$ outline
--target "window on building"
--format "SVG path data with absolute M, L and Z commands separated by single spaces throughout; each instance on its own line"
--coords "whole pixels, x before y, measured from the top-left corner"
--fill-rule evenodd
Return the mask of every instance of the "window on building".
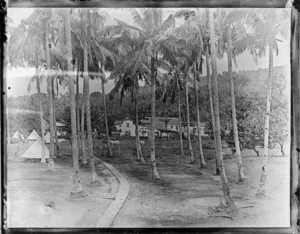
M 171 124 L 171 129 L 173 129 L 173 126 Z
M 126 123 L 126 127 L 129 127 L 130 124 L 128 123 Z

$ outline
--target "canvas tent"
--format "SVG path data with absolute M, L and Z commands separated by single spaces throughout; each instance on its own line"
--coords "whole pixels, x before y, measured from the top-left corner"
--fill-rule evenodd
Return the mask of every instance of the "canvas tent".
M 27 140 L 32 141 L 39 141 L 37 140 L 41 141 L 41 137 L 39 135 L 34 129 L 29 136 L 28 135 Z
M 19 140 L 24 140 L 25 139 L 23 135 L 17 131 L 12 137 L 12 138 L 21 139 Z
M 21 157 L 21 158 L 28 159 L 41 159 L 42 157 L 42 145 L 41 141 L 37 141 L 39 140 L 36 141 L 30 145 L 30 147 L 25 151 Z M 50 152 L 49 150 L 45 145 L 44 150 L 45 154 L 45 158 L 48 159 L 50 154 Z

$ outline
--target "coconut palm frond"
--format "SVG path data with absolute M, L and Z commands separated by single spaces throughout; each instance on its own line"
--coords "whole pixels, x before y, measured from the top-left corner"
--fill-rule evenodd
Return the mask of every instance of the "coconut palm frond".
M 137 31 L 142 35 L 145 37 L 145 32 L 142 30 L 136 27 L 130 25 L 122 21 L 115 19 L 118 24 L 119 25 L 128 29 L 131 29 Z

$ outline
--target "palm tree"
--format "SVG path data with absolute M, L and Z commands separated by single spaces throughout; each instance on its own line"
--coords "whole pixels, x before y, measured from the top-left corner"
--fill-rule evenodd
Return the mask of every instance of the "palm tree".
M 54 169 L 54 122 L 53 101 L 53 89 L 52 91 L 53 85 L 53 79 L 51 66 L 50 61 L 50 51 L 51 45 L 49 41 L 50 31 L 50 23 L 52 19 L 52 14 L 51 9 L 48 11 L 46 11 L 46 32 L 45 36 L 46 46 L 46 51 L 47 71 L 47 82 L 49 103 L 49 107 L 50 137 L 50 156 L 49 161 L 48 168 L 53 171 Z
M 145 160 L 143 156 L 141 146 L 139 134 L 139 117 L 138 113 L 139 103 L 139 87 L 137 83 L 137 90 L 135 92 L 135 99 L 134 97 L 135 103 L 135 136 L 136 150 L 136 154 L 137 160 L 143 162 L 141 163 L 145 163 Z
M 56 154 L 59 155 L 60 155 L 60 152 L 58 144 L 58 136 L 57 132 L 56 117 L 56 101 L 55 86 L 56 84 L 56 89 L 57 95 L 57 97 L 59 92 L 58 89 L 58 79 L 56 78 L 54 78 L 52 83 L 52 87 L 53 95 L 52 93 L 53 99 L 53 116 L 54 122 L 53 120 L 54 128 L 55 145 L 56 150 Z
M 41 162 L 44 163 L 46 162 L 45 153 L 45 145 L 44 134 L 45 136 L 43 113 L 42 100 L 42 96 L 40 86 L 40 78 L 38 64 L 36 64 L 36 70 L 35 74 L 33 78 L 30 82 L 33 82 L 31 81 L 36 80 L 37 91 L 39 96 L 39 106 L 40 112 L 39 110 L 40 116 L 41 129 L 42 141 L 42 155 Z M 28 91 L 30 91 L 30 85 L 27 87 L 29 88 Z M 35 61 L 38 61 L 38 57 L 37 60 Z
M 185 22 L 178 30 L 180 38 L 180 42 L 179 47 L 183 44 L 184 48 L 181 48 L 182 52 L 178 54 L 186 59 L 186 64 L 190 67 L 194 77 L 194 86 L 196 103 L 197 121 L 198 135 L 199 157 L 200 167 L 206 167 L 205 159 L 203 155 L 202 142 L 200 131 L 200 125 L 201 127 L 200 119 L 199 100 L 198 93 L 198 89 L 196 84 L 196 80 L 198 72 L 195 67 L 202 73 L 202 64 L 203 42 L 203 36 L 205 35 L 203 31 L 202 25 L 203 17 L 198 10 L 196 15 L 195 11 L 188 10 L 181 10 L 176 13 L 176 17 L 180 17 L 184 16 Z M 190 137 L 189 138 L 189 148 L 191 148 Z M 188 125 L 188 136 L 190 130 Z M 191 154 L 191 161 L 194 160 Z M 189 114 L 187 117 L 189 123 Z M 183 43 L 184 39 L 186 41 Z M 197 62 L 199 59 L 199 63 Z
M 171 103 L 174 104 L 176 95 L 177 95 L 178 109 L 178 122 L 179 128 L 180 148 L 180 153 L 181 157 L 184 157 L 183 140 L 182 134 L 183 134 L 182 128 L 181 113 L 181 93 L 183 88 L 182 79 L 179 78 L 183 75 L 182 74 L 179 64 L 174 64 L 174 66 L 172 67 L 167 75 L 165 75 L 166 83 L 165 85 L 161 85 L 163 89 L 163 92 L 162 97 L 164 104 L 165 102 L 166 104 L 169 97 L 171 99 Z
M 79 160 L 81 160 L 84 165 L 87 164 L 86 159 L 85 161 L 83 157 L 82 146 L 82 140 L 83 142 L 80 132 L 81 132 L 80 129 L 81 124 L 80 117 L 80 100 L 79 83 L 79 66 L 77 67 L 76 78 L 76 94 L 75 98 L 76 102 L 76 111 L 77 121 L 76 125 L 77 127 L 77 131 L 79 134 L 78 138 L 79 150 Z
M 95 65 L 91 43 L 93 42 L 91 25 L 92 26 L 90 14 L 90 10 L 86 9 L 81 9 L 79 14 L 76 12 L 73 13 L 73 25 L 72 32 L 75 34 L 77 43 L 80 47 L 79 51 L 78 56 L 81 54 L 80 49 L 83 50 L 83 59 L 81 58 L 78 59 L 80 63 L 83 72 L 84 86 L 84 94 L 82 100 L 82 107 L 86 107 L 85 110 L 82 108 L 82 118 L 81 141 L 81 145 L 83 156 L 83 163 L 85 163 L 85 155 L 83 151 L 85 147 L 84 136 L 84 111 L 86 112 L 87 132 L 87 139 L 89 155 L 89 160 L 92 177 L 92 181 L 91 182 L 94 186 L 100 183 L 98 179 L 97 175 L 95 171 L 94 156 L 91 125 L 90 102 L 89 85 L 89 81 L 90 77 L 94 77 Z
M 107 109 L 106 96 L 105 89 L 104 85 L 106 81 L 105 77 L 105 73 L 102 73 L 101 76 L 101 83 L 103 99 L 104 111 L 105 120 L 106 132 L 107 148 L 108 151 L 107 152 L 108 156 L 112 156 L 111 144 L 110 143 L 109 131 L 108 118 Z
M 70 9 L 64 9 L 65 15 L 65 28 L 66 38 L 67 60 L 68 73 L 69 83 L 70 102 L 71 112 L 71 121 L 72 141 L 72 145 L 73 167 L 73 190 L 71 193 L 71 197 L 78 197 L 85 196 L 85 193 L 80 182 L 79 174 L 78 155 L 78 148 L 76 124 L 76 108 L 75 97 L 74 84 L 73 69 L 74 71 L 73 64 L 72 50 L 71 37 L 70 12 Z
M 199 106 L 198 88 L 198 86 L 196 80 L 197 76 L 196 65 L 196 61 L 194 64 L 194 85 L 196 101 L 196 105 L 197 119 L 197 127 L 198 139 L 198 143 L 200 155 L 200 168 L 204 168 L 206 167 L 206 163 L 204 157 L 202 146 L 201 131 L 200 113 Z
M 34 65 L 36 69 L 35 74 L 32 78 L 28 86 L 28 93 L 31 89 L 31 83 L 36 81 L 37 90 L 39 97 L 40 120 L 42 135 L 42 155 L 41 162 L 45 163 L 45 152 L 44 129 L 43 111 L 40 84 L 40 78 L 43 76 L 40 76 L 41 70 L 38 66 L 42 65 L 45 60 L 45 52 L 42 46 L 44 43 L 45 36 L 44 23 L 44 15 L 45 11 L 42 9 L 37 9 L 28 17 L 22 21 L 19 25 L 13 32 L 9 40 L 8 49 L 8 58 L 10 65 L 15 67 L 22 66 Z
M 210 111 L 212 126 L 213 130 L 213 134 L 215 149 L 215 154 L 216 170 L 216 174 L 218 175 L 220 174 L 219 165 L 219 161 L 217 158 L 217 153 L 216 148 L 217 150 L 216 142 L 216 138 L 214 134 L 215 132 L 215 122 L 213 108 L 212 89 L 211 85 L 210 66 L 210 39 L 208 33 L 209 35 L 209 32 L 204 34 L 206 35 L 202 37 L 204 38 L 203 39 L 205 51 L 206 69 L 207 75 L 208 91 L 209 97 Z M 209 9 L 207 9 L 205 10 L 206 16 L 206 21 L 205 19 L 206 25 L 206 30 L 203 29 L 202 32 L 207 31 L 209 31 L 209 20 L 208 21 L 209 15 Z
M 223 194 L 225 198 L 226 204 L 229 207 L 236 209 L 236 207 L 230 193 L 229 185 L 225 171 L 222 153 L 222 148 L 220 130 L 220 125 L 219 104 L 217 74 L 217 63 L 216 59 L 217 57 L 215 44 L 213 40 L 210 40 L 212 71 L 212 87 L 214 91 L 213 92 L 213 104 L 215 124 L 215 131 L 214 129 L 215 134 L 217 150 L 217 159 L 219 162 L 219 166 L 220 174 L 222 182 L 223 190 Z M 213 10 L 209 10 L 209 28 L 210 38 L 215 38 L 215 34 L 213 14 Z
M 105 78 L 105 67 L 108 61 L 108 60 L 114 62 L 114 54 L 110 51 L 111 47 L 110 39 L 107 34 L 107 31 L 103 29 L 105 21 L 109 17 L 105 11 L 90 10 L 86 12 L 89 24 L 86 31 L 86 38 L 88 38 L 89 53 L 91 54 L 90 59 L 89 69 L 94 69 L 94 75 L 90 74 L 91 77 L 98 79 L 100 78 L 101 82 L 104 106 L 105 117 L 106 129 L 107 140 L 108 150 L 108 155 L 111 156 L 112 154 L 109 138 L 109 130 L 107 112 L 107 108 L 106 97 L 104 88 Z M 91 134 L 91 128 L 90 130 L 88 126 L 88 142 L 92 143 L 92 138 Z M 89 116 L 88 110 L 90 107 L 89 100 L 86 102 L 87 114 Z M 90 117 L 87 116 L 87 125 L 90 125 Z M 87 94 L 89 98 L 90 93 L 87 93 Z M 90 150 L 92 148 L 89 146 Z
M 232 70 L 232 41 L 231 37 L 232 31 L 231 33 L 232 27 L 231 29 L 233 19 L 231 19 L 237 16 L 236 12 L 230 12 L 227 18 L 226 32 L 227 34 L 227 53 L 228 65 L 228 69 L 230 84 L 231 103 L 232 111 L 232 124 L 234 135 L 235 149 L 237 160 L 238 167 L 239 181 L 243 181 L 246 180 L 246 179 L 243 162 L 242 163 L 241 153 L 238 134 L 237 123 L 236 113 L 235 102 L 235 97 L 234 86 Z M 243 12 L 240 13 L 243 14 Z
M 270 112 L 272 97 L 273 70 L 274 56 L 274 50 L 277 56 L 278 54 L 278 46 L 277 42 L 280 41 L 277 37 L 279 35 L 283 36 L 287 35 L 288 26 L 287 25 L 287 12 L 280 12 L 272 10 L 265 10 L 262 12 L 253 12 L 249 16 L 247 23 L 253 28 L 257 36 L 257 40 L 256 47 L 258 50 L 258 56 L 261 56 L 265 54 L 267 47 L 269 50 L 269 70 L 268 79 L 266 87 L 267 91 L 266 106 L 265 122 L 264 131 L 264 156 L 265 158 L 262 166 L 262 170 L 260 180 L 259 187 L 257 191 L 256 196 L 260 197 L 264 197 L 266 192 L 267 166 L 268 158 L 269 136 L 269 132 Z
M 138 130 L 139 122 L 138 110 L 139 108 L 139 80 L 143 80 L 147 82 L 147 77 L 150 72 L 146 64 L 142 63 L 139 65 L 135 64 L 135 66 L 131 67 L 123 74 L 118 75 L 116 72 L 120 66 L 121 62 L 116 65 L 110 76 L 110 79 L 114 79 L 116 83 L 115 87 L 111 91 L 109 95 L 111 99 L 116 93 L 120 93 L 120 106 L 126 92 L 131 93 L 132 100 L 134 101 L 135 109 L 135 134 L 136 152 L 136 156 L 138 161 L 145 162 L 142 152 L 139 137 L 139 128 Z
M 237 67 L 236 57 L 240 54 L 247 50 L 252 54 L 256 63 L 257 60 L 257 56 L 255 48 L 254 49 L 255 38 L 254 34 L 248 33 L 244 25 L 244 21 L 247 17 L 247 12 L 244 10 L 236 10 L 227 12 L 219 10 L 217 13 L 218 38 L 218 54 L 221 58 L 226 50 L 227 54 L 228 67 L 229 81 L 230 90 L 231 106 L 231 114 L 233 132 L 235 145 L 235 152 L 237 160 L 238 169 L 239 181 L 243 181 L 246 180 L 244 166 L 242 161 L 241 154 L 239 139 L 239 135 L 237 127 L 236 111 L 235 104 L 235 93 L 233 77 L 232 68 L 232 60 Z
M 177 77 L 176 84 L 178 91 L 179 89 L 178 94 L 178 117 L 179 127 L 180 143 L 181 152 L 181 156 L 184 157 L 183 140 L 182 133 L 182 129 L 181 112 L 181 94 L 180 89 L 179 74 L 177 74 L 176 79 Z
M 81 125 L 80 129 L 81 141 L 82 161 L 83 165 L 86 165 L 87 163 L 86 154 L 85 137 L 85 102 L 84 98 L 86 94 L 84 93 L 86 92 L 85 88 L 83 88 L 83 92 L 81 102 Z
M 85 107 L 86 107 L 87 129 L 88 142 L 89 156 L 90 167 L 92 175 L 92 179 L 91 183 L 96 184 L 96 183 L 100 183 L 97 176 L 95 169 L 94 158 L 93 145 L 92 136 L 91 123 L 90 102 L 89 80 L 88 61 L 88 36 L 90 32 L 87 31 L 87 30 L 83 30 L 85 31 L 83 35 L 83 48 L 84 60 L 83 58 L 84 64 L 83 72 L 84 74 L 84 78 L 85 98 L 82 100 L 86 100 Z M 90 24 L 90 19 L 89 10 L 85 9 L 84 10 L 82 9 L 83 12 L 85 17 L 85 25 L 83 21 L 82 23 L 83 29 L 88 29 L 88 25 Z
M 122 59 L 126 59 L 127 63 L 126 63 L 125 67 L 130 67 L 134 63 L 138 63 L 135 61 L 141 61 L 142 57 L 141 54 L 147 54 L 146 55 L 150 61 L 151 81 L 151 110 L 150 133 L 150 139 L 151 145 L 150 149 L 151 157 L 151 175 L 153 179 L 159 179 L 160 177 L 157 170 L 155 155 L 155 92 L 156 88 L 157 68 L 157 62 L 159 56 L 172 56 L 168 47 L 172 45 L 168 39 L 167 33 L 168 33 L 167 29 L 174 25 L 174 18 L 171 14 L 166 20 L 163 20 L 163 14 L 162 9 L 152 8 L 148 9 L 142 9 L 142 17 L 136 9 L 132 9 L 133 18 L 134 22 L 137 26 L 133 26 L 121 21 L 116 20 L 121 27 L 136 31 L 139 35 L 141 41 L 139 45 L 127 55 Z
M 195 158 L 194 158 L 192 146 L 191 141 L 190 124 L 190 119 L 189 102 L 189 83 L 187 78 L 188 78 L 187 74 L 188 72 L 188 68 L 186 64 L 186 66 L 184 75 L 185 77 L 185 86 L 186 104 L 186 109 L 187 127 L 187 131 L 188 143 L 190 155 L 190 163 L 194 163 L 195 162 Z

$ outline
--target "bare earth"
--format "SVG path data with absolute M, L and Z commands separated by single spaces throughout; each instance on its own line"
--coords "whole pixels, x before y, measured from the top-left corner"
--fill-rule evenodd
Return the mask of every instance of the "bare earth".
M 257 199 L 255 194 L 258 187 L 263 157 L 252 156 L 243 158 L 248 179 L 243 183 L 238 183 L 236 160 L 224 155 L 224 161 L 227 175 L 230 182 L 231 193 L 235 200 L 236 205 L 240 208 L 238 216 L 233 219 L 221 217 L 209 217 L 208 212 L 209 207 L 214 207 L 219 204 L 222 193 L 222 189 L 220 177 L 215 175 L 215 164 L 213 158 L 213 150 L 209 147 L 210 142 L 204 140 L 204 153 L 208 168 L 199 170 L 198 164 L 188 164 L 189 159 L 187 150 L 184 158 L 179 157 L 179 141 L 170 141 L 170 147 L 163 148 L 163 141 L 156 141 L 156 153 L 160 180 L 153 181 L 149 178 L 150 168 L 149 141 L 143 148 L 146 164 L 135 161 L 133 139 L 121 139 L 121 155 L 118 155 L 118 147 L 113 148 L 114 156 L 109 158 L 102 155 L 102 141 L 94 141 L 95 153 L 104 160 L 112 164 L 128 180 L 130 187 L 130 192 L 128 197 L 111 226 L 116 227 L 288 227 L 290 222 L 289 185 L 289 171 L 290 166 L 289 157 L 273 157 L 272 155 L 281 155 L 272 152 L 268 165 L 267 190 L 267 199 Z M 98 174 L 103 186 L 99 188 L 88 187 L 91 178 L 88 169 L 80 169 L 80 175 L 82 184 L 88 195 L 85 199 L 74 201 L 69 198 L 72 187 L 72 158 L 68 156 L 56 160 L 56 169 L 54 173 L 46 172 L 46 165 L 38 163 L 24 163 L 18 158 L 9 158 L 8 163 L 8 227 L 96 227 L 97 222 L 112 200 L 110 199 L 117 193 L 119 184 L 109 171 L 102 166 L 98 165 Z M 68 143 L 63 143 L 60 148 L 63 154 L 70 155 L 70 147 Z M 194 153 L 196 157 L 198 150 L 194 142 Z M 53 202 L 54 206 L 50 208 L 46 203 Z
M 222 189 L 220 177 L 215 175 L 214 159 L 213 161 L 210 149 L 204 149 L 207 165 L 206 169 L 199 170 L 198 164 L 188 164 L 189 157 L 187 151 L 185 158 L 178 158 L 175 148 L 162 148 L 159 141 L 156 149 L 157 155 L 158 169 L 161 179 L 157 181 L 149 180 L 150 166 L 136 162 L 133 156 L 125 153 L 108 160 L 123 174 L 130 184 L 130 194 L 113 223 L 111 227 L 286 227 L 290 227 L 289 180 L 289 157 L 270 157 L 268 165 L 267 190 L 267 199 L 259 199 L 255 197 L 259 182 L 263 157 L 249 157 L 243 158 L 248 179 L 245 183 L 238 183 L 236 159 L 224 159 L 227 176 L 230 182 L 231 193 L 239 210 L 239 215 L 232 220 L 224 217 L 208 217 L 208 208 L 218 206 L 222 193 Z M 147 155 L 149 146 L 146 145 L 143 150 L 146 155 L 146 161 L 150 162 L 150 155 Z M 126 151 L 126 146 L 130 144 L 125 141 L 120 148 L 122 152 Z
M 72 157 L 64 157 L 56 160 L 55 172 L 46 171 L 47 165 L 39 163 L 26 163 L 17 158 L 8 159 L 8 227 L 92 227 L 96 226 L 97 222 L 112 200 L 111 199 L 118 190 L 119 183 L 112 174 L 106 169 L 102 165 L 98 165 L 97 172 L 102 183 L 102 187 L 88 187 L 91 180 L 90 172 L 86 169 L 82 169 L 80 173 L 81 182 L 84 189 L 88 196 L 83 199 L 75 200 L 70 200 L 70 193 L 72 190 Z

